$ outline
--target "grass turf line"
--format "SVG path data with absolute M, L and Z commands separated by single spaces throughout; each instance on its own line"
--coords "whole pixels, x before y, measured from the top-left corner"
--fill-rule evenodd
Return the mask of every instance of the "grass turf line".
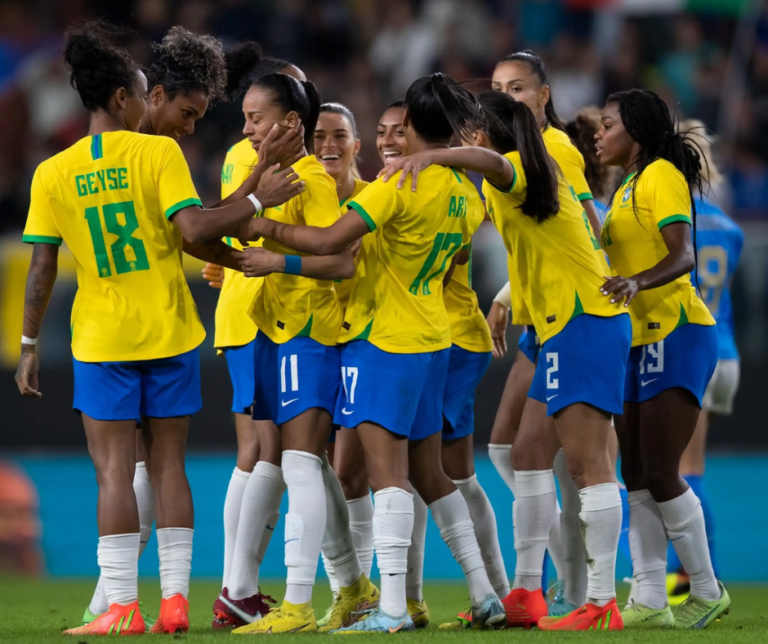
M 426 583 L 425 597 L 430 610 L 432 623 L 426 631 L 397 634 L 398 640 L 416 640 L 443 644 L 468 639 L 478 642 L 510 638 L 541 641 L 554 638 L 560 641 L 580 641 L 592 637 L 599 637 L 600 642 L 624 641 L 629 642 L 643 641 L 705 644 L 768 643 L 768 586 L 730 585 L 729 590 L 733 602 L 730 615 L 705 631 L 690 632 L 676 631 L 592 633 L 550 633 L 518 630 L 497 632 L 457 631 L 439 631 L 436 626 L 441 622 L 452 620 L 459 609 L 465 609 L 468 605 L 466 585 L 451 583 Z M 79 580 L 0 578 L 0 606 L 3 617 L 0 621 L 0 641 L 23 644 L 45 642 L 98 642 L 100 637 L 67 638 L 61 635 L 62 630 L 78 625 L 95 585 L 95 579 Z M 173 640 L 193 643 L 220 642 L 230 633 L 210 631 L 211 605 L 220 589 L 217 582 L 193 581 L 190 594 L 191 632 L 183 636 L 173 636 Z M 143 609 L 155 617 L 161 600 L 158 580 L 149 580 L 139 584 Z M 325 580 L 319 582 L 314 594 L 314 605 L 318 617 L 324 613 L 332 596 Z M 262 589 L 278 598 L 282 596 L 284 585 L 282 581 L 268 581 Z M 279 636 L 282 643 L 326 635 L 301 635 Z M 159 642 L 158 636 L 147 636 L 146 641 Z M 143 638 L 131 638 L 130 642 L 142 642 Z

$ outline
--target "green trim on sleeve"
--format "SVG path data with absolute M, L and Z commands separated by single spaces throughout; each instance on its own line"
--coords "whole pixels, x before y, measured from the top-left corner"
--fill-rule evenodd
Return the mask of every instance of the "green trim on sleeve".
M 670 224 L 680 222 L 691 224 L 691 218 L 687 215 L 680 214 L 667 217 L 658 222 L 658 229 L 660 230 L 664 227 Z
M 582 193 L 577 195 L 578 200 L 581 201 L 590 200 L 594 200 L 592 193 L 588 192 L 584 193 Z
M 179 211 L 187 207 L 196 205 L 202 209 L 203 205 L 199 198 L 190 198 L 185 200 L 181 201 L 167 209 L 165 215 L 166 219 L 169 219 Z
M 450 167 L 451 170 L 455 176 L 459 183 L 463 183 L 461 178 L 457 171 L 452 167 Z
M 58 246 L 62 245 L 63 239 L 58 237 L 37 235 L 22 235 L 22 242 L 27 243 L 41 243 L 50 244 Z
M 354 210 L 361 216 L 368 226 L 371 232 L 375 231 L 377 227 L 375 222 L 372 218 L 362 206 L 355 201 L 351 201 L 347 204 L 349 208 Z

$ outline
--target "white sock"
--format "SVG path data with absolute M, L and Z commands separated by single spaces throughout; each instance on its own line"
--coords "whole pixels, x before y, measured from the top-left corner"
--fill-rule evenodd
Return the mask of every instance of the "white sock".
M 561 530 L 561 520 L 560 522 L 561 508 L 559 502 L 556 502 L 556 506 L 554 518 L 551 526 L 547 549 L 556 571 L 556 575 L 558 579 L 562 579 L 564 573 L 563 548 Z M 555 456 L 553 467 L 553 472 L 559 482 L 561 476 L 560 472 L 563 468 L 568 471 L 562 447 Z M 563 465 L 558 466 L 560 461 Z M 570 480 L 570 473 L 568 477 Z
M 322 562 L 333 594 L 335 595 L 339 594 L 340 587 L 336 572 L 325 551 L 321 549 Z M 323 542 L 328 538 L 327 531 L 327 526 L 326 529 L 326 534 L 324 535 Z
M 713 569 L 707 541 L 704 517 L 700 501 L 690 487 L 683 494 L 669 501 L 658 503 L 670 540 L 683 566 L 690 577 L 691 595 L 707 600 L 715 600 L 720 598 L 721 594 Z
M 637 584 L 634 598 L 636 602 L 654 609 L 663 609 L 667 603 L 666 580 L 667 551 L 668 539 L 661 512 L 647 489 L 628 493 L 628 500 L 630 508 L 630 525 L 629 540 L 632 559 L 633 577 Z
M 224 568 L 222 588 L 229 586 L 228 581 L 232 563 L 239 519 L 241 512 L 242 501 L 247 482 L 251 474 L 235 467 L 228 486 L 224 506 Z
M 533 591 L 541 588 L 544 558 L 557 502 L 555 483 L 552 470 L 514 471 L 517 491 L 513 505 L 513 524 L 514 538 L 517 560 L 513 587 Z
M 93 615 L 97 616 L 102 614 L 108 610 L 108 606 L 106 597 L 104 580 L 102 576 L 100 575 L 88 609 Z
M 126 605 L 138 600 L 138 564 L 140 533 L 135 533 L 104 536 L 99 538 L 97 553 L 106 599 L 108 606 L 114 604 Z
M 581 606 L 586 603 L 587 595 L 587 566 L 579 516 L 581 509 L 581 502 L 578 489 L 568 470 L 566 462 L 561 449 L 554 460 L 554 472 L 559 485 L 562 502 L 562 510 L 560 514 L 560 538 L 562 549 L 562 576 L 558 571 L 558 577 L 564 581 L 564 596 L 567 601 L 577 606 Z
M 586 555 L 589 562 L 588 574 L 587 601 L 601 607 L 615 597 L 615 568 L 618 544 L 621 528 L 622 515 L 620 494 L 616 483 L 606 483 L 587 487 L 580 490 L 581 504 L 582 509 L 580 517 L 584 530 L 584 535 Z
M 355 548 L 350 527 L 348 508 L 341 485 L 327 458 L 327 454 L 323 456 L 322 474 L 325 487 L 326 501 L 326 524 L 322 544 L 322 551 L 327 558 L 337 578 L 337 586 L 341 588 L 348 588 L 352 586 L 362 577 L 363 573 Z
M 510 592 L 509 582 L 500 548 L 495 513 L 484 490 L 478 481 L 477 476 L 473 476 L 467 479 L 454 481 L 465 500 L 467 504 L 474 527 L 475 534 L 479 545 L 487 574 L 496 594 L 500 597 L 506 597 Z
M 373 536 L 381 582 L 380 609 L 387 614 L 396 617 L 404 615 L 407 611 L 405 581 L 408 568 L 408 552 L 414 527 L 413 496 L 401 488 L 384 488 L 374 495 Z
M 370 493 L 358 499 L 347 501 L 350 529 L 352 533 L 353 540 L 363 572 L 370 580 L 374 554 L 372 525 L 374 508 Z
M 247 481 L 243 493 L 232 561 L 227 581 L 230 599 L 242 599 L 255 595 L 259 590 L 259 571 L 263 556 L 275 527 L 276 518 L 285 488 L 282 469 L 265 461 L 259 461 Z
M 282 456 L 282 470 L 288 493 L 289 509 L 285 519 L 285 564 L 287 568 L 287 582 L 285 600 L 292 604 L 302 604 L 310 601 L 312 588 L 314 584 L 321 545 L 326 524 L 326 495 L 322 470 L 322 460 L 313 454 L 296 450 L 284 450 Z
M 426 530 L 428 515 L 428 510 L 427 506 L 416 490 L 412 487 L 413 507 L 413 527 L 410 544 L 407 555 L 407 561 L 406 592 L 407 598 L 419 602 L 423 602 L 423 572 Z
M 494 589 L 489 580 L 481 554 L 467 503 L 458 489 L 450 494 L 434 502 L 429 506 L 434 520 L 440 531 L 441 536 L 450 549 L 455 559 L 461 567 L 466 577 L 473 606 L 477 606 L 489 595 L 495 595 Z
M 157 529 L 159 565 L 162 599 L 168 599 L 177 594 L 188 597 L 192 555 L 194 529 L 173 527 L 175 528 Z
M 142 554 L 150 538 L 155 515 L 155 499 L 154 492 L 149 475 L 144 462 L 138 462 L 136 465 L 133 486 L 136 498 L 139 515 L 141 541 L 140 539 L 139 556 Z
M 508 487 L 512 492 L 513 496 L 516 496 L 515 473 L 511 461 L 511 455 L 512 445 L 500 444 L 489 444 L 488 449 L 490 459 L 499 474 Z

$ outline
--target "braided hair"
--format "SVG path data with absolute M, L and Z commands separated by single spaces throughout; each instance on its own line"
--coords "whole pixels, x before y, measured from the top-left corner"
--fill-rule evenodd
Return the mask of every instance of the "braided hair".
M 160 55 L 147 71 L 148 87 L 162 86 L 170 101 L 174 100 L 179 92 L 202 91 L 212 103 L 225 98 L 226 78 L 226 66 L 222 42 L 213 36 L 196 34 L 180 26 L 173 26 L 160 43 L 152 43 L 152 49 Z
M 531 50 L 526 50 L 506 55 L 498 64 L 512 61 L 525 63 L 531 71 L 539 80 L 542 86 L 549 85 L 548 73 L 544 62 L 536 53 Z M 566 133 L 566 126 L 558 116 L 555 110 L 552 98 L 552 91 L 550 85 L 550 94 L 549 99 L 545 107 L 545 121 L 544 129 L 552 126 Z

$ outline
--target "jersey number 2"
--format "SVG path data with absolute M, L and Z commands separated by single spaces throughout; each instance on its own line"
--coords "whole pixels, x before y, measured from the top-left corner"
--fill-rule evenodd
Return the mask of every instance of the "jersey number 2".
M 149 263 L 143 241 L 131 235 L 139 228 L 133 201 L 107 204 L 102 207 L 105 225 L 107 232 L 116 235 L 117 239 L 110 246 L 112 258 L 117 274 L 139 271 L 149 269 Z M 93 243 L 98 272 L 100 277 L 108 277 L 112 275 L 110 262 L 102 229 L 100 214 L 98 207 L 88 207 L 85 212 L 85 216 Z M 126 247 L 130 247 L 133 253 L 134 259 L 129 259 L 126 255 Z M 121 224 L 118 220 L 118 214 L 123 214 L 126 224 Z

